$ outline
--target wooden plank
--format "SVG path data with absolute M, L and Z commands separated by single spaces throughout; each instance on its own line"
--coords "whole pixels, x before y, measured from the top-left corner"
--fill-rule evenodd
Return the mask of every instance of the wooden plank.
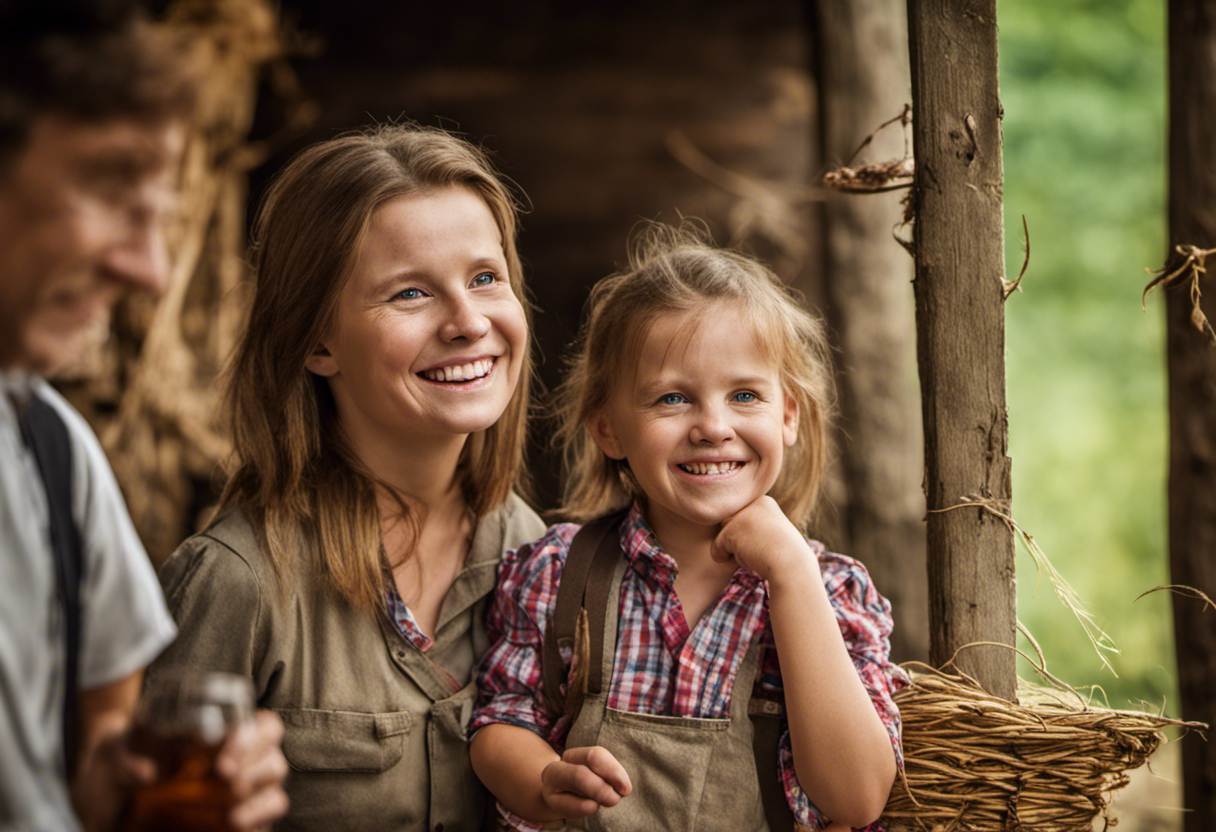
M 1169 421 L 1169 541 L 1171 580 L 1216 596 L 1216 350 L 1209 335 L 1193 327 L 1189 280 L 1166 290 Z M 1212 121 L 1216 98 L 1216 4 L 1210 0 L 1171 0 L 1168 11 L 1169 153 L 1169 213 L 1170 271 L 1182 264 L 1174 245 L 1216 246 L 1216 126 Z M 1194 599 L 1174 597 L 1173 607 L 1182 718 L 1216 724 L 1216 615 Z M 1183 740 L 1184 821 L 1187 832 L 1216 830 L 1216 744 L 1192 735 Z M 1210 275 L 1201 278 L 1202 308 L 1210 321 L 1216 321 L 1216 284 Z M 1216 267 L 1216 258 L 1209 258 L 1209 267 Z
M 916 182 L 914 190 L 916 270 L 915 285 L 918 351 L 925 439 L 931 661 L 941 663 L 970 641 L 1015 643 L 1014 543 L 1012 530 L 985 509 L 970 507 L 951 511 L 966 498 L 981 498 L 1007 513 L 1011 500 L 1011 464 L 1008 458 L 1004 360 L 1002 167 L 995 0 L 908 0 Z M 997 646 L 965 649 L 957 664 L 997 695 L 1012 699 L 1016 692 L 1015 653 Z

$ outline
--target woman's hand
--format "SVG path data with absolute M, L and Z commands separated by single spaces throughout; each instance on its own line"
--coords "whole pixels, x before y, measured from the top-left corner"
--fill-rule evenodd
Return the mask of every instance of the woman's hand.
M 626 770 L 607 749 L 599 746 L 567 748 L 561 758 L 548 764 L 542 771 L 542 796 L 545 803 L 553 812 L 563 818 L 578 818 L 592 815 L 601 808 L 614 806 L 633 790 Z
M 802 569 L 812 568 L 818 573 L 818 564 L 814 554 L 801 533 L 785 515 L 776 501 L 767 495 L 763 495 L 727 519 L 716 537 L 711 551 L 714 559 L 723 562 L 733 560 L 770 582 Z
M 259 711 L 254 720 L 240 726 L 224 744 L 216 761 L 216 771 L 228 784 L 237 802 L 228 817 L 233 827 L 244 832 L 269 828 L 272 823 L 285 815 L 288 808 L 288 799 L 282 786 L 289 769 L 280 747 L 284 731 L 282 723 L 278 716 L 268 711 Z

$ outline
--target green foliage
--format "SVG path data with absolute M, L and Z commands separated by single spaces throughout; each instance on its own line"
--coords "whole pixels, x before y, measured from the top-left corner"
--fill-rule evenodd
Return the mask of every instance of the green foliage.
M 1168 582 L 1165 521 L 1166 413 L 1162 311 L 1156 298 L 1143 313 L 1138 302 L 1148 266 L 1160 265 L 1165 251 L 1165 107 L 1164 8 L 1152 0 L 1006 0 L 999 4 L 1002 98 L 1005 108 L 1004 141 L 1007 270 L 1012 278 L 1022 262 L 1021 214 L 1029 220 L 1032 254 L 1023 290 L 1007 301 L 1007 379 L 1014 478 L 1014 517 L 1034 536 L 1123 652 L 1112 659 L 1120 679 L 1103 670 L 1079 627 L 1023 552 L 1018 555 L 1018 616 L 1040 640 L 1052 671 L 1076 685 L 1102 684 L 1116 708 L 1142 699 L 1176 713 L 1176 687 L 1168 596 L 1161 592 L 1133 603 L 1139 592 Z

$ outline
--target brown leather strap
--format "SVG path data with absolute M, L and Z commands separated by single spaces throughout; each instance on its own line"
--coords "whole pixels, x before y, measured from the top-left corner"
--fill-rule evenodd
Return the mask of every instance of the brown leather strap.
M 580 611 L 586 610 L 587 621 L 596 616 L 599 627 L 587 627 L 591 636 L 590 647 L 595 657 L 602 657 L 602 629 L 613 562 L 619 555 L 618 529 L 624 513 L 617 512 L 587 523 L 575 534 L 565 561 L 553 614 L 546 628 L 543 644 L 542 667 L 545 704 L 551 715 L 556 717 L 568 713 L 569 702 L 560 693 L 565 674 L 560 649 L 574 649 Z M 597 692 L 603 682 L 599 659 L 588 656 L 589 679 L 595 679 Z M 602 550 L 611 553 L 606 580 L 601 567 L 593 570 L 593 566 L 603 559 Z M 587 604 L 589 587 L 594 594 L 595 607 Z
M 560 648 L 575 650 L 581 612 L 585 616 L 584 635 L 589 637 L 589 650 L 586 659 L 586 693 L 599 694 L 604 689 L 604 645 L 616 643 L 603 632 L 613 588 L 613 574 L 620 557 L 619 527 L 625 512 L 618 512 L 588 523 L 575 535 L 566 558 L 553 615 L 545 631 L 543 650 L 543 681 L 545 702 L 552 716 L 577 718 L 582 702 L 582 691 L 571 689 L 564 700 L 560 691 L 565 672 Z M 747 708 L 753 727 L 753 750 L 761 795 L 768 826 L 772 830 L 794 830 L 796 822 L 787 802 L 779 770 L 778 756 L 784 706 L 778 702 L 752 697 Z
M 587 693 L 600 694 L 604 687 L 605 644 L 611 645 L 615 654 L 616 632 L 610 634 L 605 631 L 609 603 L 613 597 L 613 576 L 617 565 L 623 556 L 621 551 L 619 537 L 619 522 L 622 518 L 618 516 L 607 533 L 600 538 L 588 577 L 582 605 L 588 612 L 587 630 L 589 635 L 590 647 L 588 662 Z

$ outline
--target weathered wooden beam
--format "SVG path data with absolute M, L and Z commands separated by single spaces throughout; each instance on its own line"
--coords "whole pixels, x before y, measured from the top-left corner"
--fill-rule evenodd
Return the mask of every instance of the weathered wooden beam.
M 923 451 L 919 397 L 915 376 L 915 320 L 911 281 L 912 263 L 891 232 L 900 219 L 903 191 L 867 195 L 830 194 L 824 204 L 824 276 L 827 318 L 839 347 L 840 454 L 848 498 L 842 513 L 851 552 L 867 565 L 881 591 L 892 601 L 895 621 L 891 652 L 899 660 L 928 658 L 928 606 L 924 532 Z M 814 20 L 824 167 L 845 163 L 867 134 L 899 112 L 910 97 L 904 0 L 818 0 Z M 882 131 L 867 150 L 866 159 L 886 161 L 900 157 L 906 148 L 898 124 Z
M 1169 541 L 1171 582 L 1191 586 L 1216 598 L 1216 349 L 1209 334 L 1192 326 L 1193 306 L 1188 279 L 1166 289 L 1169 424 Z M 1174 246 L 1191 245 L 1205 249 L 1216 248 L 1216 64 L 1216 3 L 1211 0 L 1171 0 L 1168 7 L 1169 153 L 1169 271 L 1183 264 Z M 1177 597 L 1173 606 L 1182 718 L 1216 724 L 1216 616 L 1196 600 Z M 1216 744 L 1192 735 L 1183 740 L 1184 821 L 1187 832 L 1216 830 Z M 1201 278 L 1202 310 L 1210 321 L 1216 321 L 1216 284 L 1210 274 Z M 1216 258 L 1209 258 L 1209 267 L 1216 267 Z
M 1011 464 L 1007 454 L 1007 414 L 1005 402 L 1001 105 L 999 99 L 995 0 L 908 0 L 916 179 L 914 187 L 917 337 L 925 442 L 931 661 L 944 662 L 966 643 L 981 641 L 1015 644 L 1014 534 L 999 517 L 981 507 L 960 507 L 968 498 L 979 499 L 1007 515 L 1011 500 Z M 956 662 L 995 694 L 1012 699 L 1016 692 L 1015 653 L 999 647 L 978 647 L 963 651 Z

